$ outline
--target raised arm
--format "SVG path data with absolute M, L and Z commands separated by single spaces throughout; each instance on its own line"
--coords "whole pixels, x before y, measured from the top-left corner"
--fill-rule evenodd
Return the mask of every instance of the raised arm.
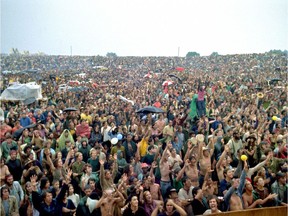
M 100 166 L 100 182 L 101 188 L 104 188 L 105 177 L 104 174 L 104 160 L 99 160 Z
M 176 210 L 177 210 L 180 215 L 181 216 L 187 216 L 187 214 L 185 210 L 178 205 L 171 199 L 170 198 L 167 202 L 167 205 L 173 205 Z
M 185 170 L 190 164 L 190 162 L 188 158 L 185 162 L 184 166 L 183 167 L 178 173 L 177 178 L 176 176 L 176 181 L 179 182 L 183 177 Z
M 258 164 L 254 167 L 250 168 L 249 169 L 247 173 L 247 177 L 251 178 L 251 176 L 266 164 L 266 162 L 270 160 L 273 156 L 273 155 L 269 153 L 269 154 L 265 160 Z
M 47 162 L 50 167 L 51 172 L 54 172 L 56 169 L 54 165 L 50 156 L 50 151 L 45 150 L 47 151 L 45 151 L 44 149 L 44 153 L 46 156 Z
M 228 145 L 225 145 L 224 150 L 221 155 L 217 163 L 216 164 L 216 169 L 219 169 L 224 159 L 230 150 Z
M 162 165 L 163 161 L 168 149 L 168 145 L 166 145 L 166 147 L 161 157 L 160 161 L 160 165 Z
M 114 180 L 117 174 L 118 170 L 117 155 L 118 154 L 114 154 L 114 156 L 113 154 L 114 160 L 112 172 L 112 176 L 113 180 Z

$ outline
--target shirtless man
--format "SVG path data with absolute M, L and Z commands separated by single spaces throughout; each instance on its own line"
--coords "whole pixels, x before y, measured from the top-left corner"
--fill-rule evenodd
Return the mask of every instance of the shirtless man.
M 102 196 L 99 201 L 96 205 L 96 208 L 100 208 L 102 216 L 114 216 L 114 210 L 117 204 L 125 201 L 125 199 L 122 194 L 115 186 L 114 188 L 115 192 L 113 194 L 113 190 L 109 189 L 108 189 L 104 191 Z
M 197 157 L 194 153 L 193 155 L 194 150 L 198 147 L 195 145 L 193 145 L 191 139 L 187 141 L 187 148 L 188 146 L 184 159 L 184 161 L 189 161 L 189 165 L 187 166 L 185 166 L 185 172 L 186 176 L 190 179 L 192 186 L 196 187 L 199 186 L 199 182 L 198 180 L 199 176 L 199 172 L 197 166 Z
M 146 188 L 149 188 L 149 190 L 152 196 L 152 199 L 155 200 L 163 201 L 162 194 L 161 195 L 160 185 L 156 183 L 155 182 L 154 170 L 157 166 L 157 164 L 155 160 L 152 164 L 149 175 L 146 180 L 145 182 Z
M 190 179 L 191 183 L 192 186 L 195 187 L 199 186 L 199 182 L 198 180 L 199 174 L 197 166 L 197 160 L 195 156 L 193 154 L 189 159 L 190 162 L 188 166 L 185 166 L 185 172 L 186 176 Z
M 200 143 L 199 147 L 199 160 L 200 172 L 200 176 L 199 181 L 200 187 L 202 187 L 204 180 L 204 176 L 206 175 L 207 171 L 211 170 L 211 156 L 212 156 L 214 151 L 214 147 L 211 141 L 210 141 L 208 146 L 206 147 L 204 143 Z
M 260 199 L 254 200 L 252 192 L 253 191 L 253 187 L 250 181 L 246 180 L 245 187 L 245 193 L 243 193 L 242 200 L 243 198 L 244 208 L 247 209 L 256 208 L 258 204 L 259 205 L 262 205 L 268 201 L 269 200 L 271 200 L 277 197 L 277 194 L 270 194 L 263 200 L 264 199 Z
M 228 145 L 225 145 L 224 150 L 221 155 L 217 163 L 216 164 L 216 169 L 219 181 L 219 182 L 225 178 L 223 173 L 225 168 L 226 168 L 227 161 L 226 157 L 230 151 L 230 150 Z
M 244 161 L 244 169 L 243 169 L 241 174 L 240 179 L 233 179 L 232 184 L 232 185 L 227 192 L 228 193 L 225 193 L 224 199 L 225 203 L 228 208 L 228 211 L 244 210 L 244 207 L 242 203 L 242 195 L 245 184 L 245 182 L 246 174 L 248 170 L 248 166 L 246 161 Z
M 170 168 L 168 160 L 169 155 L 167 151 L 168 151 L 168 145 L 166 145 L 166 147 L 164 151 L 160 160 L 159 166 L 161 175 L 161 179 L 160 184 L 162 196 L 165 200 L 166 196 L 167 188 L 172 185 L 171 184 L 171 183 L 169 175 L 171 171 Z
M 0 159 L 0 178 L 1 176 L 0 182 L 0 186 L 3 186 L 5 183 L 5 176 L 10 174 L 9 170 L 7 165 L 5 165 L 5 160 L 2 156 Z

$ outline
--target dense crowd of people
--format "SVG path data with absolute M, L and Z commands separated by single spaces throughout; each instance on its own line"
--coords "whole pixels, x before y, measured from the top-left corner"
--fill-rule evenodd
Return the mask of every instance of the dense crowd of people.
M 10 101 L 1 101 L 1 155 L 0 160 L 1 214 L 6 216 L 87 215 L 117 216 L 144 215 L 162 216 L 169 215 L 204 215 L 229 211 L 276 206 L 287 206 L 288 185 L 287 142 L 288 138 L 287 67 L 287 56 L 279 54 L 257 54 L 214 56 L 186 58 L 176 57 L 103 57 L 15 55 L 1 55 L 2 81 L 2 91 L 14 82 L 25 83 L 34 81 L 41 85 L 43 99 L 29 103 Z M 68 84 L 66 89 L 58 88 L 63 84 Z

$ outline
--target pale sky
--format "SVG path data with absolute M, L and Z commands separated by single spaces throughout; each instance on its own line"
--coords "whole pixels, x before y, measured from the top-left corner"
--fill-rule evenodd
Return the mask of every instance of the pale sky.
M 70 55 L 70 46 L 72 46 L 72 55 L 105 55 L 109 52 L 113 52 L 120 56 L 177 56 L 180 46 L 180 56 L 184 56 L 190 51 L 195 51 L 203 55 L 210 55 L 213 51 L 223 54 L 262 53 L 274 49 L 288 50 L 288 0 L 158 0 L 70 0 L 1 0 L 1 53 L 9 53 L 12 48 L 18 48 L 19 51 L 28 50 L 32 53 L 42 52 L 55 55 Z

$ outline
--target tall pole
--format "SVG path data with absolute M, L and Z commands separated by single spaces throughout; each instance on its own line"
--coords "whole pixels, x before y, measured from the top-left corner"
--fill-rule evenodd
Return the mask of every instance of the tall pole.
M 70 46 L 70 54 L 72 57 L 72 46 Z
M 178 47 L 178 58 L 180 54 L 180 47 Z

